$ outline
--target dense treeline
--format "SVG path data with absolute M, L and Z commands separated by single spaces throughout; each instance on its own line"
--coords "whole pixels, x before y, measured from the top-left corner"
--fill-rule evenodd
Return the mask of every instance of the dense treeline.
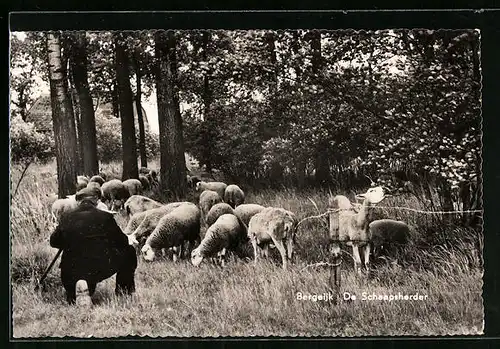
M 189 31 L 169 32 L 166 39 L 151 32 L 124 32 L 114 36 L 106 32 L 91 32 L 85 34 L 89 93 L 93 99 L 113 104 L 115 115 L 121 117 L 123 146 L 138 150 L 142 163 L 147 163 L 143 131 L 139 132 L 137 140 L 130 133 L 130 113 L 125 108 L 154 92 L 159 96 L 160 140 L 169 147 L 160 149 L 165 155 L 162 165 L 181 169 L 179 156 L 173 164 L 167 160 L 184 149 L 210 171 L 217 168 L 232 180 L 276 186 L 320 186 L 349 189 L 370 184 L 367 176 L 392 187 L 406 187 L 432 201 L 437 193 L 444 208 L 459 204 L 464 208 L 477 208 L 480 196 L 481 139 L 479 31 L 461 31 L 395 30 L 371 32 L 359 31 L 257 31 Z M 34 75 L 47 79 L 44 33 L 30 33 L 23 41 L 13 37 L 11 66 L 18 71 L 12 75 L 13 111 L 23 118 L 31 101 Z M 178 186 L 183 170 L 168 171 L 171 185 Z M 74 34 L 62 33 L 63 55 L 66 39 Z M 169 142 L 182 129 L 183 137 Z M 180 111 L 182 125 L 177 119 Z

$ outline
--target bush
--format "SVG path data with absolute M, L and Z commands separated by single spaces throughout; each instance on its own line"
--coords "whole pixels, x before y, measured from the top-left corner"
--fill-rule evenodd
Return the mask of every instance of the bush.
M 103 162 L 109 162 L 115 160 L 121 160 L 122 154 L 121 122 L 119 118 L 96 117 L 96 131 L 98 158 Z M 159 153 L 159 140 L 157 135 L 146 130 L 145 135 L 147 157 L 150 159 L 156 157 Z M 136 141 L 139 145 L 139 134 L 138 127 L 136 124 Z
M 14 162 L 24 162 L 38 160 L 44 162 L 50 159 L 54 156 L 54 142 L 52 138 L 45 134 L 37 131 L 33 123 L 25 122 L 20 117 L 12 117 L 10 127 L 11 149 L 11 160 Z
M 98 158 L 103 162 L 107 162 L 121 158 L 121 126 L 119 118 L 96 117 L 96 135 Z

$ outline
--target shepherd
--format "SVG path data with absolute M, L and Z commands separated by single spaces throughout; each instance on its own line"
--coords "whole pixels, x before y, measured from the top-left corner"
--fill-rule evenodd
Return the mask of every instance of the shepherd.
M 101 210 L 97 209 L 98 199 L 92 191 L 85 188 L 76 193 L 77 208 L 63 215 L 59 224 L 50 237 L 50 246 L 62 250 L 62 258 L 60 266 L 62 283 L 65 289 L 68 303 L 89 308 L 92 304 L 92 296 L 98 283 L 116 274 L 116 281 L 115 294 L 120 295 L 129 295 L 135 292 L 135 283 L 134 276 L 137 265 L 137 260 L 135 248 L 129 245 L 127 237 L 117 224 L 112 214 Z

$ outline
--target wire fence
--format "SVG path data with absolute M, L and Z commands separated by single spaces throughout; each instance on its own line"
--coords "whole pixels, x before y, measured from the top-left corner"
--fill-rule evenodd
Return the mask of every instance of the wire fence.
M 439 214 L 443 215 L 450 214 L 478 213 L 482 214 L 484 210 L 464 210 L 442 211 L 436 211 L 422 210 L 405 207 L 395 206 L 372 206 L 371 209 L 392 209 L 409 211 L 417 213 L 428 214 Z M 314 219 L 318 219 L 329 216 L 332 213 L 337 213 L 341 211 L 349 211 L 356 212 L 353 207 L 351 208 L 347 208 L 329 209 L 325 212 L 319 215 L 309 216 L 302 219 L 298 222 L 295 228 L 297 232 L 299 226 L 304 222 L 308 220 Z M 337 263 L 323 262 L 323 261 L 307 265 L 300 270 L 302 271 L 308 268 L 315 267 L 320 267 L 324 266 L 333 267 L 339 267 L 342 262 L 340 259 Z M 369 239 L 362 240 L 346 239 L 329 239 L 330 243 L 346 243 L 351 242 L 366 243 L 370 241 Z M 353 256 L 349 254 L 351 257 Z
M 483 213 L 483 210 L 465 210 L 443 211 L 436 211 L 422 210 L 405 207 L 395 206 L 371 206 L 370 209 L 393 209 L 409 211 L 417 213 L 428 214 L 440 214 L 444 215 L 449 214 L 454 214 L 475 213 Z M 336 209 L 329 209 L 325 212 L 319 215 L 309 216 L 302 219 L 297 223 L 296 228 L 301 224 L 306 221 L 310 219 L 315 219 L 322 218 L 327 216 L 331 213 L 334 213 L 342 211 L 348 211 L 357 212 L 350 208 L 340 208 Z

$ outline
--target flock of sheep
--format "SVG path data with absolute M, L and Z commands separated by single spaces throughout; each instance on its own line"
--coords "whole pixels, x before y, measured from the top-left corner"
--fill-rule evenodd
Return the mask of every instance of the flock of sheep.
M 188 176 L 187 181 L 200 194 L 197 204 L 188 201 L 163 204 L 141 194 L 158 184 L 156 171 L 141 168 L 139 179 L 130 179 L 123 182 L 117 179 L 106 180 L 106 176 L 102 174 L 89 178 L 78 176 L 78 189 L 90 188 L 99 199 L 98 208 L 113 213 L 124 210 L 128 218 L 127 226 L 124 231 L 131 245 L 135 246 L 146 261 L 152 261 L 160 254 L 172 253 L 174 261 L 180 258 L 189 257 L 193 266 L 198 266 L 207 259 L 224 264 L 229 252 L 243 259 L 252 257 L 250 252 L 253 248 L 253 257 L 256 263 L 261 254 L 268 258 L 270 248 L 276 248 L 281 255 L 283 269 L 292 259 L 298 225 L 298 220 L 293 212 L 277 207 L 265 207 L 258 204 L 245 202 L 245 193 L 238 185 L 213 181 L 202 181 L 197 178 Z M 374 240 L 380 245 L 390 242 L 404 243 L 408 239 L 409 229 L 406 223 L 389 219 L 371 221 L 371 213 L 374 206 L 386 197 L 382 187 L 372 187 L 365 193 L 356 197 L 363 200 L 361 204 L 351 203 L 347 197 L 339 195 L 329 198 L 331 253 L 337 256 L 340 252 L 340 241 L 351 245 L 356 269 L 361 273 L 360 247 L 364 253 L 364 266 L 368 270 L 371 247 Z M 76 208 L 75 194 L 63 199 L 57 199 L 52 206 L 52 214 L 57 221 L 64 213 Z

